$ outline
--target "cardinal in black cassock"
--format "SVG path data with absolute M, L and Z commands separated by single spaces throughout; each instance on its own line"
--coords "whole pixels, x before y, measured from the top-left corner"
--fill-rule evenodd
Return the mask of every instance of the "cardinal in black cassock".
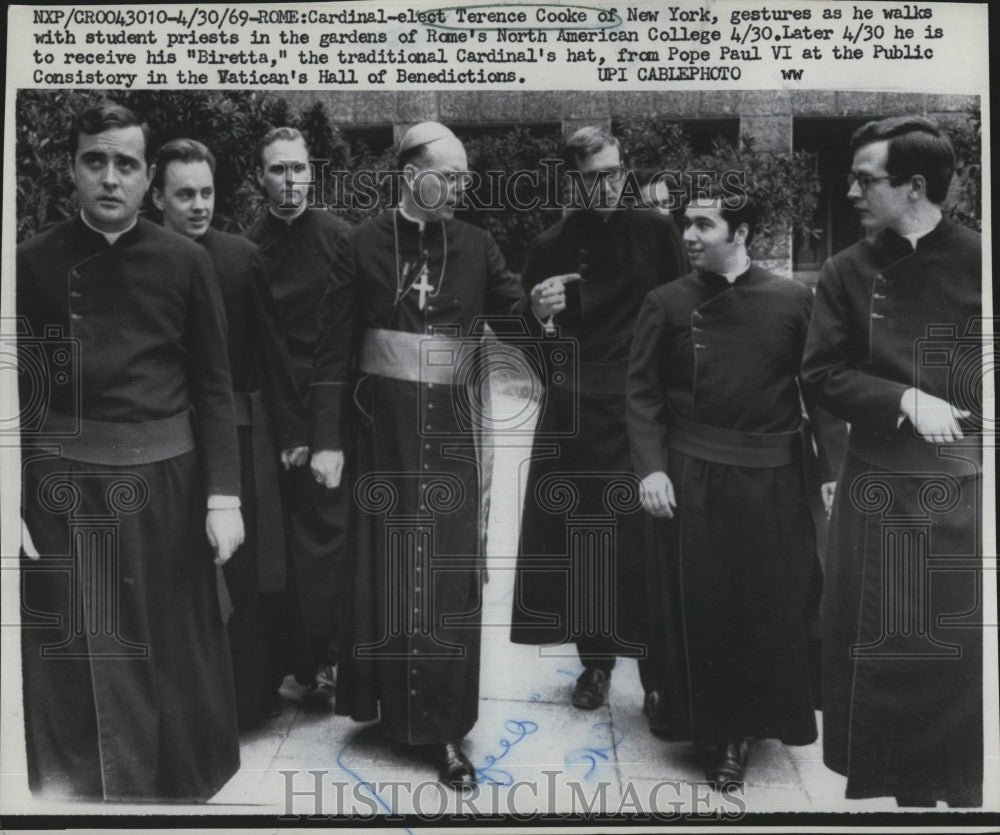
M 521 314 L 528 304 L 489 232 L 451 218 L 466 163 L 464 149 L 451 132 L 435 122 L 413 127 L 401 143 L 400 166 L 417 185 L 405 185 L 403 204 L 355 228 L 336 248 L 330 288 L 323 301 L 311 396 L 313 470 L 324 485 L 338 484 L 344 459 L 340 415 L 349 410 L 352 420 L 347 466 L 353 501 L 348 553 L 353 556 L 336 710 L 363 722 L 380 717 L 386 735 L 407 744 L 430 746 L 443 780 L 460 786 L 474 782 L 474 772 L 458 745 L 476 722 L 478 710 L 482 575 L 485 566 L 480 527 L 481 476 L 476 392 L 470 396 L 465 383 L 480 380 L 475 348 L 482 334 L 474 329 L 481 316 Z

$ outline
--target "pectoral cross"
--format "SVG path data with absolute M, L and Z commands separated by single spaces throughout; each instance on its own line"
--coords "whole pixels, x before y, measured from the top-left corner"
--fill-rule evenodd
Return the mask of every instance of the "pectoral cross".
M 418 305 L 420 310 L 424 310 L 426 303 L 426 294 L 434 289 L 428 280 L 429 272 L 426 261 L 419 275 L 419 281 L 411 286 L 419 291 Z

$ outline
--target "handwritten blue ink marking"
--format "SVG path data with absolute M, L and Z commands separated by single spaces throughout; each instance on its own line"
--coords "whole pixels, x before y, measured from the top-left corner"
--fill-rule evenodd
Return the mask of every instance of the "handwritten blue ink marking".
M 349 767 L 343 761 L 343 756 L 346 751 L 348 746 L 344 746 L 337 755 L 336 762 L 339 767 L 366 789 L 367 789 L 373 799 L 390 815 L 396 814 L 389 804 L 385 800 L 375 789 L 373 785 L 360 774 Z M 404 831 L 409 835 L 413 835 L 412 829 L 404 828 Z
M 539 727 L 537 723 L 529 720 L 507 719 L 504 725 L 505 730 L 512 738 L 503 737 L 497 742 L 502 751 L 499 755 L 487 754 L 484 759 L 484 766 L 476 768 L 477 780 L 508 786 L 514 784 L 514 778 L 512 774 L 504 769 L 496 767 L 496 763 L 505 758 L 511 749 L 526 737 L 537 732 Z
M 582 777 L 587 780 L 594 772 L 599 762 L 606 762 L 610 759 L 609 754 L 625 739 L 625 732 L 608 721 L 603 721 L 593 724 L 590 729 L 591 735 L 601 737 L 600 742 L 593 746 L 587 746 L 571 750 L 565 754 L 564 763 L 567 769 L 577 765 L 589 764 L 589 768 Z M 603 745 L 603 729 L 608 728 L 612 731 L 610 744 Z

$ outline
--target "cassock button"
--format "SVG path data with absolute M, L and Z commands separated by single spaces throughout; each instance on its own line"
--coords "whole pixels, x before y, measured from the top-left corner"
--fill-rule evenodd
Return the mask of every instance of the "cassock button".
M 417 690 L 415 689 L 411 689 L 410 691 L 410 695 L 412 696 L 416 696 L 417 694 Z
M 429 464 L 424 463 L 423 468 L 424 470 L 428 470 L 429 468 Z
M 697 349 L 700 349 L 705 347 L 705 344 L 695 343 L 694 347 Z
M 70 291 L 69 295 L 70 299 L 77 300 L 82 298 L 82 294 L 77 291 Z
M 433 403 L 428 403 L 427 408 L 429 409 L 433 409 Z
M 874 319 L 885 319 L 884 315 L 874 312 L 871 313 L 871 318 Z
M 78 270 L 74 269 L 75 270 L 71 270 L 69 274 L 72 279 L 78 279 L 80 278 L 80 274 Z
M 81 320 L 82 316 L 80 314 L 72 313 L 71 315 L 71 319 L 74 320 Z
M 429 443 L 426 443 L 424 446 L 425 450 L 430 450 L 431 447 Z M 428 427 L 429 429 L 429 426 Z
M 418 675 L 418 669 L 416 668 L 412 668 L 411 671 L 411 675 L 415 675 L 414 676 Z

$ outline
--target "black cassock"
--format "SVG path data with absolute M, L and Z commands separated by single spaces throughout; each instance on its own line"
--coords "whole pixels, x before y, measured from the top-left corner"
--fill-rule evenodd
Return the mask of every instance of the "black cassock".
M 595 666 L 611 668 L 616 654 L 644 658 L 646 637 L 643 521 L 630 458 L 625 422 L 625 388 L 629 347 L 639 309 L 648 291 L 683 274 L 687 266 L 678 230 L 669 217 L 655 211 L 628 209 L 611 213 L 606 220 L 593 211 L 574 212 L 540 235 L 529 251 L 522 280 L 526 293 L 550 276 L 580 271 L 585 280 L 566 286 L 567 308 L 556 318 L 559 340 L 568 340 L 579 366 L 560 383 L 551 378 L 564 372 L 565 364 L 551 362 L 527 480 L 521 529 L 511 636 L 513 641 L 531 644 L 577 642 L 581 656 Z M 566 489 L 574 498 L 568 506 L 559 500 Z M 646 685 L 647 665 L 639 664 Z
M 121 800 L 196 800 L 211 797 L 239 767 L 239 745 L 229 653 L 218 601 L 212 553 L 205 534 L 206 495 L 239 495 L 239 462 L 220 293 L 210 258 L 200 246 L 143 219 L 111 244 L 76 217 L 18 247 L 16 303 L 32 338 L 20 341 L 20 358 L 29 372 L 21 389 L 23 411 L 23 514 L 41 559 L 22 559 L 22 654 L 29 782 L 33 791 Z M 197 417 L 196 443 L 191 443 L 189 408 Z M 61 455 L 44 447 L 49 441 L 62 445 Z
M 474 726 L 478 713 L 482 573 L 485 566 L 479 526 L 481 483 L 475 426 L 477 408 L 462 385 L 399 379 L 405 370 L 389 364 L 376 373 L 353 373 L 366 332 L 429 336 L 433 331 L 467 339 L 478 316 L 522 313 L 527 302 L 488 232 L 457 220 L 428 223 L 423 231 L 394 209 L 355 228 L 336 251 L 333 283 L 323 303 L 312 393 L 314 450 L 341 449 L 341 409 L 352 413 L 347 469 L 353 496 L 348 553 L 353 557 L 345 612 L 336 711 L 363 722 L 380 716 L 386 735 L 414 745 L 458 741 Z M 436 358 L 446 366 L 460 366 L 471 354 L 445 348 Z M 430 291 L 417 290 L 423 262 Z M 414 365 L 417 354 L 409 354 L 396 365 Z M 468 381 L 482 380 L 471 366 Z
M 212 229 L 196 240 L 208 251 L 215 267 L 226 312 L 229 355 L 240 451 L 241 495 L 246 540 L 223 568 L 234 611 L 227 623 L 236 689 L 238 715 L 241 727 L 250 727 L 266 717 L 269 705 L 287 672 L 307 682 L 314 670 L 290 555 L 286 551 L 286 516 L 279 485 L 279 450 L 308 445 L 305 418 L 258 247 L 244 238 Z
M 259 246 L 266 262 L 267 276 L 304 408 L 318 334 L 318 311 L 324 294 L 331 280 L 335 246 L 351 227 L 345 221 L 325 211 L 308 208 L 289 224 L 267 211 L 243 234 Z M 343 491 L 328 491 L 317 485 L 307 466 L 282 473 L 289 504 L 289 520 L 296 578 L 303 610 L 316 652 L 326 654 L 330 642 L 337 642 L 338 599 L 341 589 L 346 529 L 346 497 Z
M 731 284 L 719 274 L 697 271 L 648 295 L 637 322 L 630 361 L 628 429 L 637 475 L 666 471 L 674 487 L 677 504 L 674 519 L 650 519 L 649 584 L 653 615 L 653 646 L 661 658 L 661 724 L 670 738 L 715 745 L 743 737 L 776 738 L 790 744 L 809 744 L 817 737 L 807 659 L 806 608 L 808 584 L 816 566 L 815 535 L 807 501 L 801 436 L 802 412 L 797 377 L 808 326 L 812 297 L 808 288 L 753 266 Z M 726 438 L 754 449 L 761 436 L 787 438 L 788 462 L 774 467 L 769 460 L 725 462 L 732 449 L 695 449 L 674 439 L 674 427 L 692 421 L 695 435 L 714 436 L 700 425 L 743 434 Z
M 831 258 L 822 270 L 802 373 L 823 407 L 852 424 L 845 465 L 840 477 L 827 550 L 823 604 L 824 762 L 848 778 L 847 797 L 895 796 L 903 803 L 981 806 L 983 785 L 981 499 L 982 365 L 978 318 L 981 314 L 981 236 L 945 219 L 915 247 L 889 230 L 872 236 Z M 921 440 L 908 420 L 900 422 L 901 395 L 912 386 L 974 413 L 965 425 L 967 440 L 939 446 Z

